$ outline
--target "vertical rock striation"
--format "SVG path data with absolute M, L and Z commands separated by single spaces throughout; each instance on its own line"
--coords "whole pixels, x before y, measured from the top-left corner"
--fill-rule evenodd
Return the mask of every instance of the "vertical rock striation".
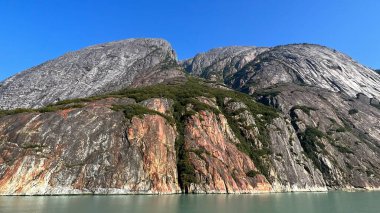
M 130 121 L 126 121 L 123 113 L 114 111 L 108 107 L 116 102 L 109 100 L 92 103 L 83 108 L 44 113 L 25 113 L 0 118 L 0 194 L 5 195 L 65 194 L 125 194 L 136 193 L 149 194 L 176 193 L 180 192 L 177 175 L 175 146 L 176 132 L 174 127 L 166 122 L 165 118 L 158 115 L 146 115 L 139 117 L 133 117 Z M 120 103 L 134 103 L 128 100 Z
M 186 124 L 185 133 L 185 147 L 190 153 L 190 160 L 195 169 L 197 181 L 191 185 L 189 192 L 200 193 L 248 193 L 269 192 L 273 189 L 264 176 L 260 174 L 251 159 L 244 153 L 238 150 L 236 143 L 240 143 L 230 128 L 226 119 L 222 114 L 216 115 L 212 112 L 206 111 L 202 111 L 190 117 Z M 253 174 L 249 175 L 250 171 Z

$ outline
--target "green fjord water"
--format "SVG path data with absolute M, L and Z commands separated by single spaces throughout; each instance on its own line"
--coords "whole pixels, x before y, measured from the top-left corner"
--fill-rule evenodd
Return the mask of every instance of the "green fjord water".
M 327 193 L 287 193 L 267 194 L 245 195 L 166 195 L 160 196 L 138 195 L 112 196 L 32 196 L 10 197 L 0 197 L 0 212 L 3 213 L 66 213 L 116 213 L 120 212 L 133 213 L 164 213 L 179 212 L 183 213 L 192 212 L 242 213 L 242 212 L 279 213 L 369 213 L 376 213 L 380 212 L 380 192 L 331 192 Z

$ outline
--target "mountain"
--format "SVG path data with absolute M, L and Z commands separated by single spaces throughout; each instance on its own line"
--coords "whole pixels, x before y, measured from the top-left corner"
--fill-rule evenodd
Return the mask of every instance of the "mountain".
M 244 46 L 232 46 L 234 47 L 216 48 L 211 50 L 205 53 L 198 54 L 193 58 L 183 61 L 182 65 L 188 73 L 210 80 L 219 81 L 223 82 L 224 79 L 229 76 L 236 73 L 237 71 L 241 69 L 249 62 L 253 60 L 256 56 L 265 51 L 269 48 L 248 47 Z
M 171 66 L 176 64 L 176 54 L 168 42 L 160 39 L 130 39 L 120 41 L 97 45 L 85 48 L 81 50 L 68 53 L 60 57 L 19 73 L 4 81 L 0 89 L 0 109 L 29 108 L 36 108 L 62 100 L 89 96 L 117 90 L 129 86 L 148 85 L 152 83 L 158 83 L 170 78 L 183 77 L 183 73 L 178 68 Z
M 190 73 L 212 80 L 210 77 L 217 70 L 219 76 L 223 76 L 222 81 L 236 89 L 253 93 L 255 89 L 265 88 L 275 84 L 286 83 L 315 86 L 327 89 L 334 92 L 342 92 L 354 98 L 359 92 L 364 94 L 371 98 L 380 99 L 380 88 L 376 85 L 380 85 L 380 80 L 372 70 L 361 65 L 354 61 L 349 57 L 335 50 L 318 45 L 302 44 L 293 44 L 266 49 L 252 47 L 249 51 L 253 49 L 256 54 L 251 53 L 247 54 L 246 47 L 242 47 L 240 55 L 230 50 L 229 47 L 210 51 L 206 53 L 200 54 L 191 59 L 184 62 L 185 68 Z M 236 55 L 243 59 L 239 62 Z M 217 69 L 210 69 L 210 64 Z M 226 74 L 225 70 L 229 70 Z
M 40 90 L 40 94 L 49 94 L 50 98 L 43 101 L 27 96 L 32 108 L 18 109 L 17 98 L 12 96 L 23 85 L 15 84 L 17 75 L 6 80 L 7 96 L 2 96 L 1 107 L 14 110 L 0 110 L 0 195 L 100 194 L 160 194 L 183 193 L 255 193 L 301 191 L 322 191 L 338 189 L 364 189 L 371 190 L 380 188 L 380 91 L 375 86 L 380 80 L 380 76 L 341 53 L 318 45 L 298 44 L 269 48 L 247 47 L 229 47 L 213 49 L 182 62 L 177 61 L 171 48 L 163 52 L 153 67 L 147 65 L 131 72 L 131 82 L 114 81 L 116 86 L 94 91 L 88 90 L 74 99 L 67 96 L 55 96 L 54 89 Z M 130 64 L 138 64 L 142 61 L 151 61 L 157 56 L 154 52 L 120 66 L 119 70 L 130 72 Z M 18 75 L 40 76 L 38 67 L 23 72 Z M 131 45 L 119 53 L 136 53 L 140 45 Z M 161 40 L 148 39 L 149 42 L 159 42 L 158 49 L 162 50 L 171 45 Z M 93 64 L 103 64 L 107 57 L 98 57 Z M 165 54 L 171 56 L 170 63 L 162 59 Z M 94 77 L 94 82 L 103 82 L 104 78 Z M 131 39 L 120 43 L 144 41 Z M 119 49 L 119 45 L 114 45 L 108 51 L 114 52 L 113 48 Z M 62 61 L 61 67 L 71 67 Z M 47 66 L 51 73 L 58 72 Z

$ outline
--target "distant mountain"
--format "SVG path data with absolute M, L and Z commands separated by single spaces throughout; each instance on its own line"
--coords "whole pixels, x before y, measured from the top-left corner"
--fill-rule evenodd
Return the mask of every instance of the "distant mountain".
M 161 194 L 184 193 L 244 193 L 302 191 L 324 191 L 338 189 L 380 189 L 380 76 L 341 53 L 323 46 L 306 44 L 296 44 L 267 48 L 240 46 L 216 48 L 179 63 L 169 43 L 160 39 L 129 39 L 94 46 L 70 53 L 22 72 L 6 80 L 0 88 L 0 114 L 0 195 L 105 194 Z
M 195 57 L 184 61 L 182 63 L 186 71 L 193 75 L 199 76 L 206 79 L 211 80 L 219 81 L 223 82 L 224 79 L 242 69 L 246 64 L 250 62 L 254 59 L 261 53 L 269 49 L 267 48 L 254 47 L 242 46 L 231 46 L 233 47 L 216 48 L 204 53 L 197 54 Z

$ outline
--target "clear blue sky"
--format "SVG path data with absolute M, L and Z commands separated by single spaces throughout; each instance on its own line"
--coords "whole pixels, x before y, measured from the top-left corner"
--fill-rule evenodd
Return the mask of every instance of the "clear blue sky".
M 68 51 L 76 50 L 89 45 L 134 37 L 158 37 L 167 39 L 173 46 L 181 59 L 192 57 L 196 53 L 205 51 L 211 48 L 232 45 L 272 46 L 281 44 L 296 43 L 316 43 L 332 47 L 345 53 L 367 66 L 380 68 L 380 0 L 235 0 L 231 1 L 215 0 L 147 0 L 126 0 L 122 1 L 110 0 L 74 0 L 16 0 L 0 0 L 0 81 L 18 72 L 63 54 Z

